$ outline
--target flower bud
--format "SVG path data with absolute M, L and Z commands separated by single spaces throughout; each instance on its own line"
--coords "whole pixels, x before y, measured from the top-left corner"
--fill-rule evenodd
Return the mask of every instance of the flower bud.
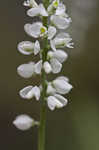
M 35 125 L 35 123 L 34 119 L 33 119 L 27 115 L 21 115 L 17 117 L 16 118 L 13 122 L 13 123 L 16 127 L 17 128 L 20 130 L 22 130 L 22 131 L 30 129 L 31 127 Z

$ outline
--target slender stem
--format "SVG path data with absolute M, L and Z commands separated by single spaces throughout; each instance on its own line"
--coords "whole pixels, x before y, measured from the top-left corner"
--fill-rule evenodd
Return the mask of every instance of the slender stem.
M 46 93 L 47 86 L 46 83 L 46 74 L 44 70 L 42 70 L 42 89 L 41 104 L 40 119 L 39 133 L 38 146 L 38 150 L 45 150 L 45 135 L 46 121 L 46 99 L 45 101 Z M 46 37 L 43 41 L 43 47 L 42 56 L 43 64 L 47 59 L 48 44 L 48 41 Z M 43 17 L 42 22 L 43 20 L 43 25 L 48 28 L 48 19 L 47 17 Z M 48 6 L 49 0 L 43 0 L 43 3 L 46 9 Z

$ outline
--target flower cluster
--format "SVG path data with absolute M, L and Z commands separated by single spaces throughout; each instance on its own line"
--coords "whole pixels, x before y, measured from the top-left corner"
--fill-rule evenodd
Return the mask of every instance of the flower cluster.
M 49 5 L 47 9 L 46 9 L 42 3 L 38 4 L 37 4 L 35 0 L 28 0 L 24 2 L 24 6 L 28 7 L 29 8 L 27 11 L 27 15 L 31 17 L 35 17 L 39 16 L 41 21 L 37 21 L 32 23 L 32 24 L 29 23 L 24 26 L 24 29 L 27 34 L 34 39 L 37 39 L 33 42 L 29 41 L 23 41 L 18 44 L 18 51 L 23 54 L 26 55 L 38 55 L 40 56 L 40 60 L 36 63 L 32 61 L 25 64 L 20 65 L 17 69 L 18 74 L 22 77 L 25 78 L 30 78 L 36 75 L 41 75 L 43 69 L 46 74 L 47 74 L 51 73 L 56 74 L 60 72 L 62 68 L 62 64 L 67 60 L 68 56 L 68 54 L 64 51 L 61 49 L 66 47 L 69 48 L 73 48 L 72 38 L 71 38 L 69 34 L 65 32 L 66 30 L 69 26 L 71 22 L 71 19 L 66 12 L 67 11 L 65 5 L 59 0 L 51 0 Z M 47 86 L 46 95 L 46 102 L 50 110 L 54 110 L 56 108 L 61 108 L 67 105 L 67 99 L 61 95 L 64 95 L 68 93 L 69 93 L 72 88 L 72 86 L 69 82 L 68 78 L 63 76 L 59 76 L 61 77 L 58 77 L 52 81 L 46 81 Z M 34 97 L 38 102 L 39 100 L 43 91 L 42 86 L 42 84 L 37 86 L 30 85 L 24 88 L 19 92 L 20 96 L 24 99 L 31 99 Z M 36 123 L 33 119 L 26 115 L 21 115 L 16 118 L 14 122 L 13 122 L 18 129 L 24 130 L 28 129 Z M 46 38 L 48 42 L 47 49 L 47 56 L 45 62 L 43 59 L 42 53 L 43 49 L 41 47 L 42 43 L 41 42 Z M 42 21 L 42 18 L 47 18 L 48 20 L 48 25 L 46 26 L 45 27 Z

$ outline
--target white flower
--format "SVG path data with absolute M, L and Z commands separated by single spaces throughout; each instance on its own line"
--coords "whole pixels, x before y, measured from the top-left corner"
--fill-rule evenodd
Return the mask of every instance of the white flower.
M 48 31 L 48 39 L 50 40 L 55 36 L 56 32 L 57 32 L 55 27 L 53 26 L 49 26 Z
M 50 63 L 52 68 L 52 72 L 55 74 L 59 73 L 61 71 L 62 67 L 62 65 L 57 59 L 53 58 L 51 60 L 50 58 Z
M 42 60 L 39 60 L 41 61 L 37 61 L 39 62 L 35 64 L 34 69 L 36 74 L 41 74 L 42 66 Z
M 69 93 L 72 88 L 72 85 L 67 82 L 69 81 L 65 81 L 68 79 L 61 77 L 63 78 L 56 78 L 52 83 L 54 88 L 56 89 L 57 93 L 61 94 L 65 94 Z
M 29 41 L 23 41 L 19 43 L 18 46 L 18 51 L 23 54 L 25 55 L 29 55 L 33 53 L 34 47 L 34 43 L 33 43 Z
M 62 62 L 63 64 L 64 60 L 65 62 L 68 57 L 67 53 L 66 53 L 62 50 L 57 49 L 57 50 L 53 52 L 51 51 L 48 52 L 47 57 L 51 59 L 52 58 L 56 58 L 61 64 Z
M 23 131 L 26 130 L 30 129 L 34 124 L 34 120 L 30 117 L 29 116 L 24 114 L 24 115 L 17 116 L 15 120 L 14 119 L 13 123 L 16 127 L 17 128 Z
M 65 106 L 66 104 L 67 106 L 67 101 L 68 103 L 67 98 L 66 100 L 63 96 L 56 94 L 53 96 L 49 96 L 47 99 L 47 101 L 49 109 L 53 111 L 55 108 L 61 108 Z
M 72 39 L 71 37 L 70 39 L 70 35 L 66 33 L 62 33 L 64 32 L 60 33 L 54 38 L 54 39 L 50 41 L 50 43 L 52 50 L 56 51 L 56 48 L 66 47 L 71 48 L 73 48 L 72 44 L 73 46 L 73 43 L 71 43 Z
M 69 26 L 71 22 L 71 18 L 66 18 L 61 16 L 53 15 L 52 14 L 51 18 L 50 18 L 52 23 L 59 29 L 67 29 Z
M 34 64 L 35 63 L 31 62 L 27 64 L 23 64 L 21 65 L 17 68 L 17 72 L 21 77 L 25 78 L 29 78 L 33 76 L 34 73 L 35 75 L 34 68 Z
M 25 32 L 30 36 L 36 38 L 40 37 L 41 35 L 41 37 L 45 35 L 46 33 L 47 35 L 47 31 L 46 26 L 45 28 L 41 22 L 36 22 L 32 24 L 26 24 L 24 27 Z
M 44 4 L 39 4 L 38 7 L 36 7 L 32 8 L 27 11 L 27 15 L 31 17 L 37 16 L 41 16 L 39 15 L 44 16 L 48 16 L 48 14 L 44 6 L 42 5 Z
M 44 61 L 43 67 L 45 71 L 47 74 L 51 73 L 52 69 L 50 64 L 48 64 L 50 63 L 46 61 L 45 63 Z
M 26 0 L 28 1 L 24 1 L 23 5 L 27 7 L 38 7 L 38 5 L 35 0 Z
M 22 98 L 25 99 L 30 99 L 34 97 L 37 99 L 35 100 L 39 100 L 40 96 L 40 88 L 36 86 L 35 87 L 31 86 L 28 86 L 26 87 L 21 90 L 20 91 L 19 93 Z
M 40 51 L 40 44 L 38 40 L 37 39 L 34 45 L 34 55 L 37 55 Z

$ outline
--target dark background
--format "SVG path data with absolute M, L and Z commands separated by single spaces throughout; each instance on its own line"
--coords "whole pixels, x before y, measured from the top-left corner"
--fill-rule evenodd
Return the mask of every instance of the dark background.
M 48 110 L 47 117 L 46 142 L 46 150 L 99 150 L 99 0 L 66 0 L 68 12 L 72 17 L 73 22 L 70 31 L 71 34 L 75 43 L 75 48 L 72 50 L 68 50 L 69 58 L 67 62 L 66 62 L 62 71 L 62 74 L 68 76 L 70 80 L 74 87 L 73 91 L 66 97 L 70 100 L 68 106 L 60 110 L 52 112 Z M 21 99 L 18 94 L 18 91 L 32 82 L 34 86 L 38 81 L 38 77 L 30 80 L 25 80 L 18 76 L 16 72 L 17 66 L 21 64 L 29 61 L 33 59 L 32 56 L 27 57 L 22 55 L 18 53 L 16 49 L 17 43 L 23 40 L 31 40 L 25 33 L 23 27 L 25 23 L 32 22 L 26 15 L 26 11 L 22 5 L 23 0 L 15 0 L 5 1 L 5 0 L 0 2 L 0 62 L 0 88 L 0 149 L 5 150 L 37 150 L 37 128 L 35 128 L 25 132 L 22 132 L 16 129 L 12 124 L 12 122 L 17 115 L 21 114 L 26 113 L 32 116 L 38 120 L 39 118 L 39 103 L 34 100 L 29 102 Z

